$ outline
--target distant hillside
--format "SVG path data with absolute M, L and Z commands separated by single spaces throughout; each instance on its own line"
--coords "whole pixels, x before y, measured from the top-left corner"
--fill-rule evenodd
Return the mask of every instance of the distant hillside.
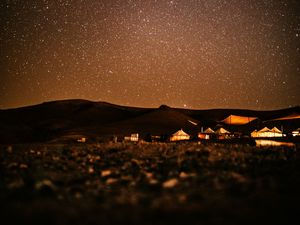
M 98 126 L 94 125 L 89 127 L 82 128 L 78 130 L 76 129 L 70 130 L 71 133 L 82 133 L 88 135 L 98 134 L 104 135 L 108 134 L 121 135 L 128 135 L 131 133 L 139 133 L 143 136 L 149 134 L 158 135 L 165 134 L 169 134 L 175 132 L 179 129 L 183 129 L 191 133 L 196 133 L 199 129 L 199 121 L 180 112 L 172 108 L 164 109 L 158 108 L 160 109 L 152 109 L 142 113 L 134 117 L 128 118 L 128 119 L 107 124 L 103 126 Z
M 141 108 L 116 105 L 104 102 L 95 102 L 84 100 L 63 100 L 59 101 L 48 102 L 36 105 L 13 109 L 0 110 L 0 143 L 10 143 L 33 142 L 47 141 L 71 134 L 88 135 L 94 137 L 114 135 L 127 135 L 134 132 L 138 132 L 142 135 L 153 134 L 157 135 L 162 134 L 169 134 L 181 128 L 191 133 L 195 133 L 201 129 L 201 127 L 214 126 L 218 124 L 225 118 L 230 115 L 234 115 L 258 117 L 262 123 L 280 125 L 282 121 L 273 119 L 282 118 L 291 115 L 300 114 L 300 107 L 291 108 L 271 111 L 261 111 L 234 109 L 189 110 L 189 109 L 172 108 L 167 106 L 162 106 L 158 108 Z M 292 122 L 284 121 L 285 126 L 291 129 L 299 125 L 299 119 Z

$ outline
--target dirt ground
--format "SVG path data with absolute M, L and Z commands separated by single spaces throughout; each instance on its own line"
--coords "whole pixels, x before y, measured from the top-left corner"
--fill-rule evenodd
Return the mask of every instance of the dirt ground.
M 261 148 L 244 145 L 231 145 L 187 143 L 143 143 L 135 144 L 117 143 L 115 144 L 95 144 L 49 145 L 43 144 L 0 146 L 0 213 L 2 224 L 53 224 L 57 225 L 80 224 L 153 224 L 158 225 L 179 224 L 295 224 L 294 220 L 298 218 L 300 201 L 300 149 L 279 147 Z

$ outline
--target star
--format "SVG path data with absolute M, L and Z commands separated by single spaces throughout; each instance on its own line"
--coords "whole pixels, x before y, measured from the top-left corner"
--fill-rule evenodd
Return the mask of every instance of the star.
M 96 101 L 100 100 L 117 104 L 130 104 L 134 106 L 153 107 L 164 104 L 176 107 L 200 109 L 205 108 L 243 108 L 265 110 L 300 105 L 299 91 L 300 77 L 299 63 L 300 59 L 299 32 L 300 18 L 299 9 L 300 5 L 299 1 L 284 0 L 280 1 L 241 0 L 232 2 L 224 1 L 183 1 L 169 0 L 121 1 L 117 0 L 89 1 L 72 1 L 53 1 L 25 2 L 5 1 L 0 8 L 3 31 L 0 35 L 1 46 L 0 63 L 1 72 L 0 81 L 0 104 L 2 108 L 17 107 L 57 99 L 87 98 Z

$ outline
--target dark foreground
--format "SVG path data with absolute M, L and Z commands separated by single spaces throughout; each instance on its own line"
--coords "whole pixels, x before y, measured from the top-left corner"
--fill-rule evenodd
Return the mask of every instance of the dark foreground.
M 2 146 L 0 150 L 0 212 L 1 224 L 119 224 L 153 224 L 157 225 L 178 224 L 293 224 L 297 223 L 300 206 L 300 151 L 296 148 L 258 148 L 249 146 L 233 145 L 199 145 L 195 143 L 187 144 L 112 144 L 90 145 L 30 145 Z

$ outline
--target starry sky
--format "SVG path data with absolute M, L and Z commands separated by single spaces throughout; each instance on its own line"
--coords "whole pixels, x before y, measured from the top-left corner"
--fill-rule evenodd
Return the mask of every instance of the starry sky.
M 201 109 L 214 108 L 270 109 L 292 107 L 300 104 L 300 2 L 296 0 L 29 0 L 5 0 L 0 2 L 0 108 L 12 108 L 60 99 L 86 99 L 96 101 L 105 101 L 117 104 L 144 107 L 157 107 L 163 103 L 173 107 Z

